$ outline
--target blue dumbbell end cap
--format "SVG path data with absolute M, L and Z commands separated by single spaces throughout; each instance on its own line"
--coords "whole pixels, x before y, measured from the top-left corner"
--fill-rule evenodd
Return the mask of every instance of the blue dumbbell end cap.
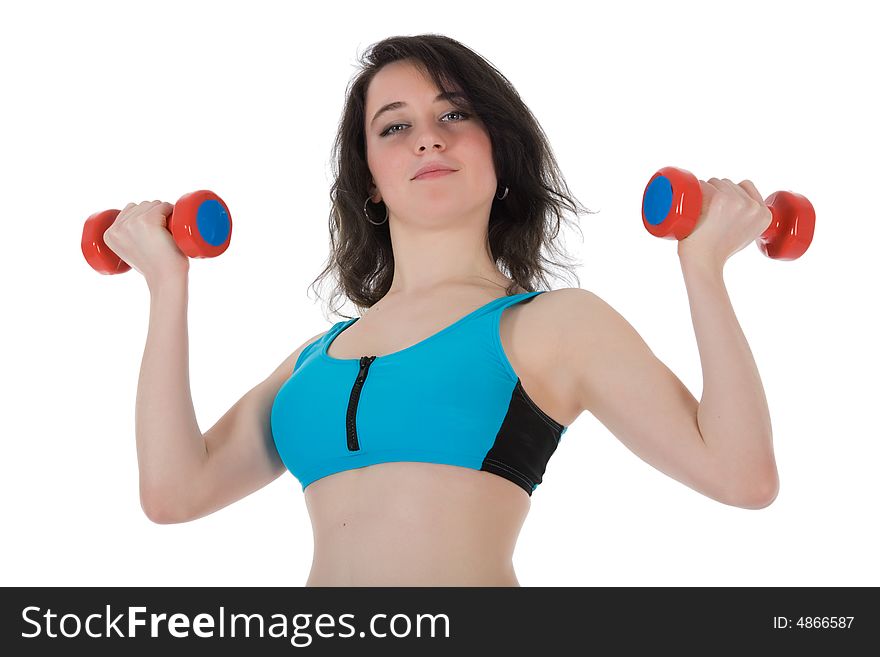
M 200 235 L 205 242 L 212 246 L 219 246 L 225 243 L 229 235 L 231 226 L 228 214 L 222 204 L 213 199 L 207 199 L 199 205 L 197 217 L 197 227 Z
M 649 185 L 645 193 L 643 204 L 643 212 L 647 222 L 652 225 L 657 225 L 661 223 L 668 217 L 672 203 L 672 186 L 668 178 L 664 176 L 657 176 Z

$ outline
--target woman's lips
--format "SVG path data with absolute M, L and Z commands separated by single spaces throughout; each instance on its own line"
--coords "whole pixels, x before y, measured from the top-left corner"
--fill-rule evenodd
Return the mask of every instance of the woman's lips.
M 412 180 L 418 180 L 436 178 L 444 176 L 448 174 L 456 172 L 452 170 L 441 170 L 437 171 L 434 171 L 422 174 Z

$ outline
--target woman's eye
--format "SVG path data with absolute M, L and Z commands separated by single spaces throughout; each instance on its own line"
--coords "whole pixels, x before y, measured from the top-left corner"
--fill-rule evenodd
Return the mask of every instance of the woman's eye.
M 384 137 L 390 134 L 397 134 L 402 131 L 393 130 L 394 128 L 399 127 L 408 127 L 404 124 L 393 124 L 380 134 L 380 137 Z M 451 111 L 444 115 L 444 117 L 451 115 L 458 115 L 462 117 L 460 120 L 465 120 L 469 118 L 469 114 L 459 111 Z

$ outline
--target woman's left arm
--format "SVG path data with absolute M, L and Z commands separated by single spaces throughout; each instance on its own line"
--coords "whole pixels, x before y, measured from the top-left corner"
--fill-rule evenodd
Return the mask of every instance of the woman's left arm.
M 691 234 L 678 243 L 678 254 L 683 273 L 702 366 L 703 392 L 697 415 L 698 425 L 708 447 L 734 472 L 754 485 L 769 488 L 773 500 L 778 492 L 779 483 L 773 450 L 770 414 L 760 376 L 749 346 L 736 317 L 723 280 L 723 268 L 730 257 L 752 243 L 767 229 L 772 219 L 770 211 L 754 184 L 747 179 L 736 185 L 728 178 L 699 181 L 703 198 L 700 218 Z
M 697 412 L 697 424 L 706 445 L 746 486 L 771 491 L 765 494 L 772 502 L 778 491 L 779 484 L 772 443 L 771 419 L 759 372 L 745 336 L 736 317 L 723 280 L 722 266 L 680 253 L 680 261 L 688 296 L 691 314 L 702 367 L 703 389 Z
M 668 475 L 715 499 L 746 508 L 761 508 L 770 504 L 778 494 L 779 480 L 772 445 L 772 431 L 767 403 L 757 368 L 728 296 L 721 273 L 728 258 L 755 240 L 768 227 L 772 216 L 750 180 L 734 185 L 730 180 L 713 178 L 701 184 L 704 206 L 692 234 L 678 243 L 678 252 L 687 290 L 703 373 L 703 395 L 699 403 L 671 370 L 659 360 L 627 320 L 595 294 L 578 288 L 558 292 L 552 314 L 557 320 L 558 370 L 570 384 L 578 409 L 589 411 L 634 453 Z

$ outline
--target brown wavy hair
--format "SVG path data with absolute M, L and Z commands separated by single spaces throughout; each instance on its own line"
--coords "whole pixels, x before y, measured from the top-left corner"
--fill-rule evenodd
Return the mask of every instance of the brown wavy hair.
M 576 214 L 591 213 L 574 199 L 559 169 L 545 132 L 507 78 L 484 58 L 452 38 L 433 33 L 414 36 L 393 36 L 372 44 L 358 60 L 361 67 L 346 89 L 346 100 L 331 156 L 334 179 L 330 193 L 332 207 L 329 218 L 330 253 L 325 266 L 311 286 L 333 274 L 337 281 L 331 296 L 331 304 L 343 295 L 362 311 L 378 302 L 390 290 L 395 266 L 388 223 L 373 226 L 364 215 L 364 201 L 370 194 L 371 174 L 367 163 L 365 125 L 366 91 L 375 74 L 387 63 L 408 59 L 442 91 L 450 91 L 447 80 L 465 94 L 466 102 L 452 104 L 480 117 L 489 132 L 500 191 L 509 186 L 508 196 L 501 201 L 497 192 L 490 211 L 487 234 L 488 248 L 497 268 L 514 282 L 505 290 L 509 296 L 519 287 L 531 292 L 541 287 L 549 289 L 548 266 L 556 266 L 578 278 L 571 268 L 572 259 L 554 243 L 567 209 Z M 385 201 L 367 206 L 375 222 L 386 214 Z M 542 251 L 561 257 L 565 264 L 545 257 Z M 331 311 L 350 320 L 335 306 Z

